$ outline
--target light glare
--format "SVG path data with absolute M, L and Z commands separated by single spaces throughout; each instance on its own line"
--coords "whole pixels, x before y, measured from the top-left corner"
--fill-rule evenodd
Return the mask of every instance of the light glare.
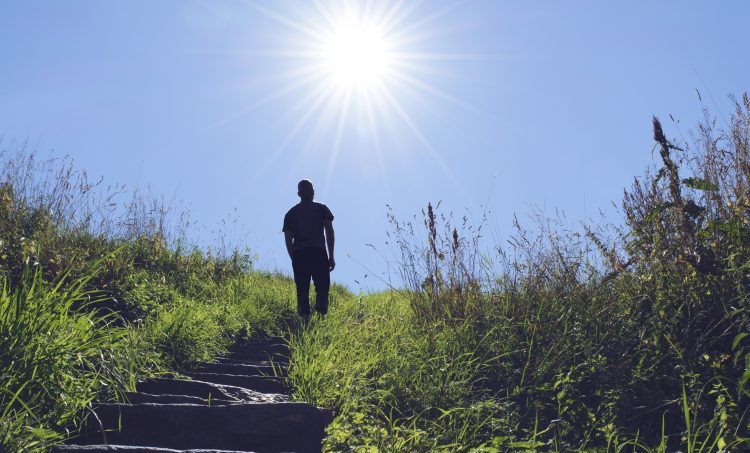
M 416 3 L 400 0 L 331 0 L 310 2 L 315 8 L 299 15 L 287 14 L 266 8 L 250 0 L 254 8 L 289 28 L 299 39 L 295 46 L 267 53 L 284 58 L 294 58 L 294 69 L 288 73 L 294 79 L 291 84 L 265 98 L 263 102 L 292 93 L 302 94 L 293 110 L 298 117 L 284 141 L 271 155 L 264 168 L 271 164 L 306 128 L 311 127 L 311 139 L 327 133 L 334 139 L 327 149 L 328 168 L 325 181 L 326 187 L 333 175 L 340 151 L 354 149 L 345 144 L 350 131 L 356 131 L 360 139 L 371 139 L 381 176 L 385 177 L 386 169 L 381 137 L 395 134 L 401 126 L 417 139 L 431 158 L 437 162 L 449 178 L 455 180 L 448 167 L 420 129 L 403 100 L 403 94 L 421 93 L 463 104 L 430 84 L 423 75 L 431 70 L 432 61 L 462 59 L 462 55 L 451 55 L 434 52 L 415 51 L 415 47 L 428 35 L 429 24 L 452 9 L 453 4 L 423 18 L 412 17 Z
M 348 88 L 354 87 L 368 88 L 381 80 L 388 72 L 391 61 L 387 39 L 377 27 L 371 24 L 364 24 L 352 19 L 344 19 L 339 22 L 329 36 L 323 40 L 323 59 L 326 70 L 332 79 L 338 86 Z

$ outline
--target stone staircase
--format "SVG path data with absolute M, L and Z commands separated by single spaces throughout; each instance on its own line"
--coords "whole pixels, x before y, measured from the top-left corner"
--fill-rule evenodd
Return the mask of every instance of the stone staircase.
M 320 452 L 325 428 L 332 420 L 332 412 L 305 403 L 291 402 L 285 383 L 289 352 L 281 338 L 270 338 L 232 349 L 229 353 L 212 363 L 203 363 L 194 371 L 184 373 L 189 379 L 170 377 L 155 378 L 138 383 L 136 392 L 126 394 L 127 404 L 101 404 L 89 417 L 84 431 L 68 445 L 53 447 L 52 453 L 98 452 L 156 453 L 195 452 L 244 452 L 267 453 L 289 452 L 304 453 Z

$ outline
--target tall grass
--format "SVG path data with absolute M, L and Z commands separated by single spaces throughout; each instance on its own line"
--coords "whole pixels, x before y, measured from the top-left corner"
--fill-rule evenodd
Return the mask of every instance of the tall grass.
M 750 447 L 750 297 L 750 99 L 743 95 L 726 127 L 720 128 L 707 116 L 688 144 L 670 140 L 657 118 L 652 127 L 659 160 L 625 192 L 621 205 L 624 223 L 567 229 L 543 216 L 529 229 L 515 219 L 516 232 L 507 244 L 482 245 L 482 231 L 428 204 L 420 224 L 392 219 L 391 235 L 402 256 L 403 288 L 358 297 L 334 285 L 329 315 L 291 333 L 292 356 L 288 373 L 297 398 L 336 409 L 337 417 L 328 429 L 325 451 L 454 452 L 548 451 L 743 451 Z M 111 206 L 106 190 L 89 199 L 97 187 L 70 170 L 54 172 L 27 156 L 13 159 L 24 171 L 2 173 L 0 188 L 0 269 L 4 278 L 0 317 L 0 449 L 7 451 L 40 450 L 75 430 L 96 400 L 114 398 L 142 375 L 185 369 L 224 350 L 231 342 L 296 329 L 294 282 L 287 277 L 253 271 L 248 254 L 237 248 L 213 252 L 186 245 L 179 211 L 137 193 L 124 205 Z
M 437 206 L 427 205 L 421 225 L 392 218 L 391 236 L 401 252 L 405 289 L 344 300 L 328 317 L 292 339 L 293 355 L 289 373 L 299 397 L 335 408 L 339 415 L 329 429 L 325 451 L 622 451 L 743 451 L 750 448 L 748 385 L 750 381 L 750 297 L 750 98 L 736 99 L 736 109 L 727 126 L 721 129 L 709 118 L 697 127 L 692 143 L 669 141 L 660 121 L 653 119 L 653 132 L 659 161 L 625 191 L 621 206 L 624 223 L 567 229 L 543 216 L 530 230 L 515 221 L 516 234 L 493 254 L 480 247 L 481 230 L 441 214 Z
M 114 316 L 97 311 L 98 299 L 84 288 L 94 273 L 66 282 L 64 278 L 52 283 L 43 280 L 41 272 L 30 270 L 23 274 L 20 287 L 10 288 L 5 278 L 0 296 L 0 368 L 2 375 L 0 390 L 0 443 L 4 451 L 28 451 L 63 438 L 66 428 L 76 428 L 95 399 L 116 397 L 116 393 L 132 387 L 133 381 L 140 371 L 148 368 L 148 356 L 135 353 L 137 343 L 125 329 L 113 326 Z
M 98 402 L 120 398 L 123 391 L 133 389 L 139 377 L 184 370 L 225 350 L 231 343 L 257 336 L 282 333 L 294 323 L 294 284 L 288 277 L 252 271 L 251 255 L 222 236 L 214 248 L 203 249 L 188 243 L 189 214 L 176 205 L 142 191 L 126 192 L 122 186 L 104 186 L 100 180 L 92 182 L 84 172 L 75 169 L 70 159 L 40 159 L 23 148 L 14 153 L 0 149 L 0 276 L 3 290 L 0 300 L 0 451 L 14 452 L 45 451 L 48 446 L 74 434 Z
M 109 309 L 106 293 L 86 289 L 101 271 L 99 263 L 88 274 L 71 280 L 66 274 L 56 282 L 47 282 L 40 270 L 24 272 L 20 287 L 11 288 L 6 279 L 0 298 L 0 439 L 0 451 L 41 451 L 75 433 L 96 403 L 121 398 L 124 391 L 133 389 L 138 378 L 170 371 L 187 370 L 200 361 L 210 360 L 234 342 L 260 335 L 280 334 L 286 331 L 296 318 L 291 299 L 295 295 L 292 280 L 280 276 L 256 273 L 238 277 L 229 283 L 217 284 L 207 299 L 195 300 L 180 294 L 175 288 L 146 281 L 153 292 L 172 295 L 148 301 L 154 308 L 133 324 Z M 150 296 L 141 294 L 145 301 Z

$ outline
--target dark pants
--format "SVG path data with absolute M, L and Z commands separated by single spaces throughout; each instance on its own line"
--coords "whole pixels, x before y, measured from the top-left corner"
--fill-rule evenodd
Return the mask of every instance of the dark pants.
M 309 287 L 311 278 L 315 285 L 316 295 L 316 303 L 315 310 L 322 314 L 326 314 L 328 307 L 328 297 L 330 282 L 330 274 L 328 264 L 328 258 L 325 250 L 318 248 L 306 248 L 294 251 L 292 257 L 292 263 L 297 292 L 298 312 L 301 316 L 307 315 L 311 313 L 309 298 Z

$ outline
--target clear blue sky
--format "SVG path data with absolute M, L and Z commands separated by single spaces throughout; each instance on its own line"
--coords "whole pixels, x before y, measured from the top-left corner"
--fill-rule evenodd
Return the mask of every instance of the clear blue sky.
M 534 207 L 563 209 L 574 225 L 609 205 L 652 158 L 651 115 L 680 118 L 680 125 L 667 124 L 669 136 L 684 134 L 701 116 L 700 89 L 705 106 L 729 114 L 727 94 L 747 91 L 750 71 L 747 37 L 750 3 L 743 1 L 474 1 L 372 2 L 320 1 L 321 9 L 306 1 L 19 1 L 0 2 L 0 129 L 5 147 L 28 139 L 37 152 L 72 156 L 81 168 L 114 182 L 151 187 L 154 192 L 187 201 L 197 221 L 211 230 L 236 207 L 242 233 L 263 267 L 290 271 L 280 230 L 283 215 L 296 201 L 296 181 L 307 177 L 316 184 L 317 198 L 329 205 L 336 217 L 338 267 L 333 277 L 354 289 L 383 287 L 347 254 L 379 274 L 386 270 L 385 260 L 365 244 L 372 243 L 388 258 L 396 253 L 385 245 L 387 203 L 400 219 L 408 219 L 432 200 L 462 216 L 467 208 L 475 218 L 489 199 L 490 222 L 502 237 L 510 233 L 513 213 L 528 213 Z M 332 86 L 316 40 L 337 26 L 335 15 L 347 7 L 367 23 L 390 17 L 389 27 L 378 30 L 387 44 L 389 63 L 400 77 L 387 73 L 367 98 L 355 93 L 346 104 L 342 83 Z

